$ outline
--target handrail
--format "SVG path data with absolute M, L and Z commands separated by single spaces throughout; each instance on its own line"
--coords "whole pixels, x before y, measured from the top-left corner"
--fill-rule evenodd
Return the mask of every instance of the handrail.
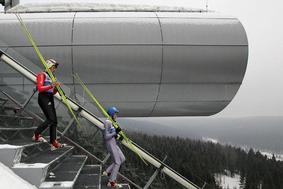
M 183 176 L 154 156 L 135 143 L 128 144 L 124 139 L 121 143 L 129 149 L 138 153 L 143 157 L 143 159 L 150 163 L 157 168 L 163 167 L 161 171 L 188 189 L 199 189 L 201 188 Z M 36 81 L 36 77 L 34 73 L 26 67 L 14 59 L 6 53 L 4 51 L 0 50 L 0 60 L 4 61 L 6 63 L 14 69 L 23 75 L 31 81 L 35 83 Z M 99 129 L 104 130 L 103 122 L 100 119 L 85 108 L 80 105 L 71 99 L 72 98 L 67 97 L 68 102 L 69 101 L 71 108 L 75 111 L 79 112 L 80 116 L 83 117 L 92 123 L 99 128 Z M 61 99 L 60 95 L 56 94 L 55 97 L 60 101 L 62 100 Z

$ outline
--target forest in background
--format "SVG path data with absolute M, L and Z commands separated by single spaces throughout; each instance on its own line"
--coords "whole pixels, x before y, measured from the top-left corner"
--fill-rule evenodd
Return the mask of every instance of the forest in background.
M 205 142 L 197 140 L 185 139 L 177 137 L 151 136 L 141 133 L 133 132 L 128 134 L 134 139 L 135 142 L 152 153 L 158 158 L 163 159 L 167 155 L 168 157 L 166 163 L 187 178 L 202 187 L 204 180 L 207 184 L 206 189 L 220 188 L 216 183 L 214 175 L 219 173 L 224 175 L 227 174 L 227 170 L 232 174 L 240 174 L 241 186 L 244 189 L 257 189 L 261 183 L 263 189 L 283 189 L 283 162 L 276 160 L 274 156 L 270 159 L 263 155 L 258 151 L 251 149 L 247 152 L 240 148 L 238 148 L 228 145 L 217 144 L 210 142 Z M 149 174 L 149 170 L 147 166 L 137 159 L 135 154 L 124 149 L 128 163 L 137 165 L 139 171 Z M 153 188 L 183 188 L 171 179 L 165 177 L 166 186 L 161 184 L 162 179 L 159 178 L 154 184 L 157 185 Z
M 199 186 L 203 186 L 206 181 L 206 189 L 221 189 L 217 184 L 215 178 L 215 174 L 220 174 L 227 175 L 227 171 L 231 177 L 235 174 L 240 175 L 240 184 L 242 189 L 257 189 L 262 183 L 262 189 L 283 189 L 283 162 L 277 161 L 275 157 L 269 159 L 258 151 L 251 149 L 248 152 L 240 148 L 229 145 L 223 145 L 218 143 L 206 142 L 198 140 L 185 139 L 179 137 L 157 136 L 152 136 L 138 132 L 132 132 L 126 131 L 131 139 L 158 158 L 163 159 L 167 156 L 165 163 L 190 180 Z M 121 172 L 139 185 L 143 187 L 156 169 L 152 166 L 144 164 L 137 155 L 121 145 L 122 150 L 126 157 L 126 163 L 121 167 Z M 96 137 L 90 136 L 92 132 L 75 131 L 71 133 L 73 139 L 79 139 L 79 144 L 81 144 L 87 149 L 96 155 L 101 158 L 107 154 L 103 145 L 101 133 L 95 135 Z M 163 174 L 159 174 L 150 187 L 154 189 L 178 189 L 184 188 L 172 179 Z M 87 162 L 91 164 L 96 162 Z

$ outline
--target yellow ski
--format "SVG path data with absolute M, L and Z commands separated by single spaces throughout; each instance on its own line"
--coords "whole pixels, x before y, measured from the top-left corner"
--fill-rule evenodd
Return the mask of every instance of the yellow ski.
M 85 84 L 81 79 L 77 73 L 73 75 L 74 77 L 80 84 L 83 88 L 84 90 L 88 95 L 95 103 L 103 114 L 106 117 L 110 120 L 115 128 L 117 128 L 120 126 L 111 118 L 113 117 L 109 116 L 105 109 L 103 107 L 99 102 L 92 92 L 89 90 Z M 132 142 L 127 136 L 125 133 L 126 132 L 120 131 L 121 135 L 125 140 L 129 145 L 130 143 L 131 148 L 140 158 L 143 162 L 147 165 L 147 164 L 143 157 L 137 152 L 133 146 Z
M 56 82 L 57 80 L 56 78 L 50 70 L 47 65 L 45 60 L 37 46 L 30 32 L 20 16 L 21 15 L 16 14 L 17 19 L 19 20 L 22 31 L 23 31 L 33 47 L 41 62 L 45 68 L 49 75 L 52 81 L 52 82 Z M 57 89 L 60 95 L 63 102 L 67 107 L 70 112 L 76 121 L 79 126 L 81 126 L 81 125 L 78 119 L 72 109 L 67 98 L 64 93 L 61 87 L 60 86 L 56 86 Z

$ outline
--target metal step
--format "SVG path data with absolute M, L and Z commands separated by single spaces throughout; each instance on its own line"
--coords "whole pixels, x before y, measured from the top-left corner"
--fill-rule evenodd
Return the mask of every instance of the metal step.
M 14 140 L 10 141 L 0 142 L 0 161 L 4 164 L 9 167 L 11 167 L 20 162 L 20 160 L 25 158 L 29 156 L 29 154 L 38 152 L 39 150 L 37 149 L 45 148 L 50 145 L 46 143 L 36 143 L 31 141 L 31 139 L 17 139 L 19 140 Z
M 128 184 L 120 184 L 122 185 L 122 189 L 131 189 L 130 185 Z
M 40 186 L 39 188 L 41 189 L 45 189 L 49 188 L 50 189 L 72 189 L 84 165 L 87 159 L 87 156 L 79 155 L 74 155 L 66 159 L 60 164 L 56 167 L 49 171 L 45 180 Z
M 0 123 L 1 127 L 10 127 L 11 125 L 14 126 L 33 126 L 34 120 L 32 117 L 25 116 L 11 115 L 5 115 L 1 114 L 0 117 Z
M 22 160 L 24 160 L 30 156 L 33 156 L 49 148 L 49 144 L 38 143 L 33 141 L 32 140 L 32 136 L 35 129 L 35 128 L 31 127 L 33 128 L 13 128 L 15 129 L 7 128 L 0 128 L 0 145 L 2 145 L 6 144 L 11 145 L 10 148 L 14 150 L 22 150 L 22 152 L 18 152 L 18 155 L 20 155 Z M 10 158 L 8 156 L 8 160 L 9 158 L 11 163 L 15 158 Z M 8 164 L 4 163 L 9 167 L 10 167 L 14 164 Z M 15 162 L 13 163 L 19 163 L 17 162 L 19 161 Z
M 50 149 L 50 144 L 46 142 L 34 142 L 30 136 L 30 133 L 28 134 L 29 136 L 27 137 L 22 135 L 18 135 L 17 133 L 17 137 L 11 137 L 14 138 L 19 138 L 17 139 L 11 139 L 3 141 L 0 142 L 0 146 L 2 145 L 3 153 L 5 153 L 5 150 L 9 149 L 11 150 L 15 150 L 19 151 L 17 154 L 21 156 L 16 159 L 19 161 L 14 162 L 14 164 L 19 162 L 20 159 L 22 161 L 20 162 L 25 162 L 26 160 L 36 156 L 45 151 Z M 9 157 L 8 157 L 10 161 L 14 161 L 15 158 L 12 158 L 11 156 Z M 48 141 L 49 138 L 47 137 L 44 138 Z M 6 165 L 10 167 L 13 165 L 9 166 L 8 164 Z M 4 149 L 3 147 L 7 146 Z
M 21 160 L 21 162 L 25 162 L 30 159 L 36 157 L 45 151 L 51 150 L 49 149 L 51 148 L 49 143 L 47 142 L 32 142 L 38 144 L 36 145 L 32 145 L 25 147 L 22 153 Z
M 32 156 L 28 158 L 13 166 L 12 169 L 14 172 L 32 184 L 38 187 L 45 179 L 48 171 L 54 168 L 55 167 L 66 158 L 70 156 L 72 152 L 73 147 L 67 146 L 63 148 L 52 151 L 50 149 L 50 145 L 49 148 L 46 150 L 34 156 Z
M 74 189 L 101 189 L 101 175 L 100 177 L 101 171 L 101 166 L 99 165 L 85 165 L 82 170 L 78 178 L 74 187 Z
M 131 189 L 130 185 L 128 184 L 122 184 L 123 188 L 126 189 Z
M 21 127 L 11 127 L 11 126 L 8 128 L 0 128 L 0 134 L 1 138 L 0 143 L 5 143 L 7 139 L 8 140 L 10 141 L 22 139 L 27 139 L 31 141 L 31 137 L 32 137 L 36 128 L 37 127 L 25 127 L 27 128 Z

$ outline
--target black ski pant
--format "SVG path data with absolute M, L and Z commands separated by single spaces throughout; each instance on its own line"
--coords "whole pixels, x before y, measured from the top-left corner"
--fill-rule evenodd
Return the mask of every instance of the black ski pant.
M 43 112 L 46 117 L 46 120 L 40 125 L 38 127 L 35 131 L 34 134 L 41 134 L 48 126 L 50 130 L 50 141 L 51 145 L 56 139 L 56 135 L 57 119 L 56 113 L 54 105 L 54 98 L 52 93 L 49 93 L 43 92 L 38 94 L 38 103 Z

